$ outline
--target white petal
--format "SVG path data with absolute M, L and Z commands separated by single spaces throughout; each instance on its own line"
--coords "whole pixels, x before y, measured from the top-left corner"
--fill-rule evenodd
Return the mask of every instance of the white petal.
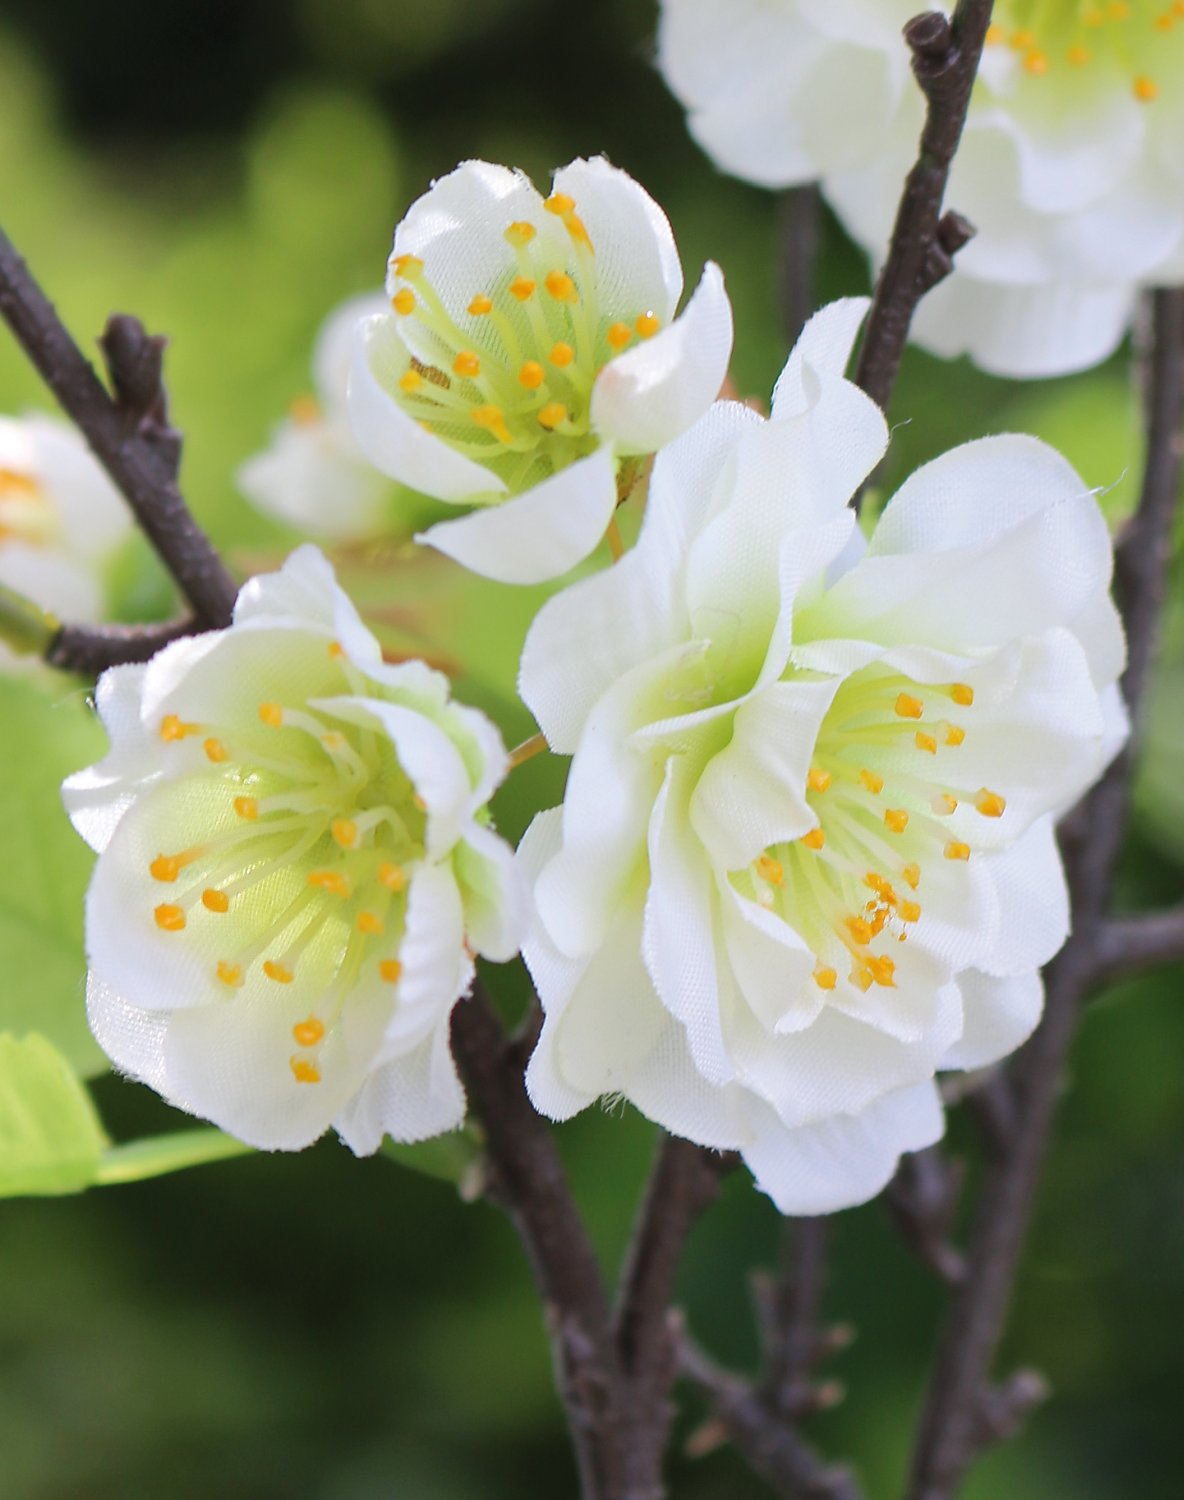
M 459 1127 L 465 1116 L 466 1100 L 449 1049 L 449 1032 L 447 1018 L 418 1047 L 387 1062 L 368 1077 L 361 1088 L 333 1120 L 334 1128 L 356 1156 L 375 1153 L 386 1135 L 399 1142 L 420 1141 Z
M 941 1068 L 973 1069 L 987 1066 L 1011 1053 L 1027 1039 L 1040 1019 L 1043 1003 L 1043 985 L 1038 970 L 1003 978 L 992 977 L 970 969 L 957 977 L 963 998 L 964 1028 L 962 1036 L 942 1058 Z
M 268 449 L 248 460 L 236 473 L 235 483 L 250 502 L 260 510 L 285 523 L 331 541 L 366 539 L 389 527 L 393 487 L 389 479 L 378 473 L 360 453 L 348 427 L 338 427 L 319 420 L 310 424 L 289 420 L 278 428 Z
M 88 1022 L 96 1040 L 118 1070 L 144 1083 L 162 1094 L 166 1093 L 166 1074 L 164 1058 L 164 1038 L 169 1018 L 168 1013 L 144 1010 L 130 1004 L 92 970 L 87 975 L 86 1001 Z
M 818 378 L 844 376 L 861 326 L 870 306 L 870 299 L 863 297 L 849 297 L 834 301 L 815 312 L 806 323 L 775 386 L 771 406 L 771 418 L 778 419 L 801 415 L 815 403 Z M 806 371 L 812 371 L 816 379 L 809 382 Z
M 492 471 L 458 453 L 404 412 L 390 393 L 408 367 L 410 356 L 399 336 L 394 315 L 382 315 L 359 324 L 349 383 L 348 404 L 354 435 L 363 453 L 380 471 L 410 488 L 454 504 L 506 493 L 506 486 Z
M 941 1138 L 944 1124 L 940 1101 L 932 1082 L 890 1093 L 857 1115 L 838 1115 L 813 1125 L 786 1130 L 769 1110 L 753 1111 L 754 1138 L 745 1145 L 742 1153 L 760 1189 L 768 1194 L 782 1213 L 805 1216 L 826 1214 L 867 1201 L 889 1182 L 902 1152 L 920 1150 Z
M 996 886 L 1000 908 L 1000 935 L 997 947 L 980 966 L 990 975 L 1016 975 L 1031 971 L 1048 962 L 1064 943 L 1070 931 L 1069 899 L 1051 815 L 1038 819 L 1011 848 L 989 857 L 989 870 Z
M 697 290 L 680 316 L 656 335 L 610 361 L 598 376 L 592 390 L 590 414 L 594 429 L 624 453 L 652 453 L 686 430 L 715 400 L 727 374 L 733 339 L 732 311 L 719 267 L 709 262 Z
M 722 935 L 727 957 L 743 1000 L 770 1033 L 785 1034 L 803 1030 L 816 1020 L 825 1002 L 825 992 L 811 979 L 817 959 L 795 930 L 777 916 L 741 896 L 727 883 L 719 892 L 722 911 Z
M 348 381 L 359 324 L 369 317 L 389 313 L 388 298 L 380 291 L 352 297 L 340 305 L 326 318 L 318 332 L 312 356 L 312 369 L 316 390 L 327 411 L 337 415 L 345 411 Z
M 159 738 L 141 722 L 140 706 L 147 665 L 135 664 L 112 667 L 101 675 L 96 690 L 96 705 L 111 746 L 105 759 L 68 777 L 62 787 L 63 804 L 77 832 L 98 853 L 106 848 L 121 817 L 130 805 L 139 786 L 159 772 Z
M 611 448 L 602 447 L 512 499 L 476 510 L 460 520 L 439 522 L 415 540 L 439 549 L 476 573 L 505 583 L 528 584 L 541 582 L 566 574 L 593 551 L 603 537 L 617 504 L 616 467 Z
M 494 961 L 503 962 L 514 956 L 522 944 L 528 923 L 529 901 L 522 877 L 515 864 L 514 853 L 506 842 L 487 828 L 473 824 L 455 851 L 453 862 L 463 901 L 467 939 L 476 952 Z

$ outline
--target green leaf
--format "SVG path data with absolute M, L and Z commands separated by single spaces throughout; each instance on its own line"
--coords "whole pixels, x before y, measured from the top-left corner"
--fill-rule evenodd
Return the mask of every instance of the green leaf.
M 0 676 L 0 827 L 3 831 L 3 857 L 0 861 L 0 951 L 4 954 L 3 981 L 0 985 L 0 1029 L 19 1035 L 35 1031 L 50 1039 L 80 1076 L 91 1076 L 103 1070 L 106 1061 L 87 1029 L 84 994 L 86 967 L 83 944 L 83 899 L 94 857 L 69 824 L 60 800 L 60 784 L 66 775 L 102 757 L 106 738 L 79 690 L 70 688 L 60 677 L 34 680 Z
M 46 1037 L 35 1034 L 19 1039 L 9 1034 L 0 1034 L 0 1197 L 60 1195 L 80 1191 L 95 1182 L 106 1138 L 86 1090 L 73 1072 L 68 1061 Z
M 113 1146 L 103 1152 L 98 1165 L 96 1180 L 99 1186 L 110 1186 L 139 1181 L 195 1166 L 224 1160 L 251 1153 L 254 1148 L 214 1128 L 199 1128 L 144 1138 L 130 1143 Z
M 467 1126 L 425 1141 L 409 1144 L 396 1143 L 389 1138 L 384 1139 L 381 1149 L 383 1155 L 403 1167 L 454 1184 L 466 1200 L 476 1196 L 479 1189 L 476 1176 L 483 1149 L 475 1127 Z

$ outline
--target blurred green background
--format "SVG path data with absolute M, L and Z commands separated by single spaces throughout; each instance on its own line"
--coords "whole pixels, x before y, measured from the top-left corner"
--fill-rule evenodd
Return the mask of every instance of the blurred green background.
M 342 297 L 379 285 L 395 221 L 433 177 L 469 155 L 520 164 L 539 180 L 574 155 L 603 152 L 640 179 L 671 214 L 690 283 L 707 256 L 723 264 L 737 315 L 736 384 L 766 396 L 787 352 L 774 307 L 777 212 L 772 197 L 719 177 L 695 149 L 651 64 L 654 6 L 625 0 L 562 8 L 541 0 L 112 0 L 5 0 L 0 31 L 0 218 L 86 346 L 113 309 L 133 311 L 172 338 L 167 367 L 175 419 L 187 434 L 183 481 L 194 508 L 242 574 L 280 558 L 295 539 L 242 504 L 231 475 L 307 383 L 310 342 L 323 315 Z M 575 1492 L 539 1312 L 513 1233 L 490 1207 L 464 1205 L 450 1186 L 328 1141 L 299 1157 L 252 1157 L 141 1185 L 64 1198 L 0 1201 L 0 1496 L 5 1500 L 206 1500 L 504 1500 Z M 965 1490 L 971 1500 L 1158 1500 L 1176 1496 L 1184 1288 L 1184 1013 L 1178 972 L 1133 984 L 1093 1004 L 1085 1021 L 1005 1352 L 1048 1373 L 1057 1397 L 1022 1438 L 983 1464 Z M 98 753 L 75 683 L 10 692 L 0 733 L 7 884 L 0 892 L 0 1025 L 34 1027 L 48 986 L 80 1067 L 95 1062 L 82 1033 L 79 901 L 88 861 L 56 813 L 56 778 Z M 941 1298 L 872 1205 L 838 1218 L 827 1312 L 856 1324 L 858 1342 L 828 1367 L 851 1394 L 811 1426 L 828 1455 L 853 1457 L 876 1500 L 896 1494 Z M 896 398 L 889 482 L 955 442 L 1012 427 L 1037 432 L 1063 447 L 1117 518 L 1129 503 L 1139 465 L 1136 408 L 1126 352 L 1099 372 L 1024 389 L 910 354 Z M 692 1239 L 679 1288 L 694 1327 L 718 1358 L 744 1366 L 756 1353 L 744 1278 L 774 1258 L 779 1223 L 769 1205 L 738 1175 Z M 1152 749 L 1121 896 L 1132 906 L 1175 899 L 1184 858 L 1179 670 L 1167 667 L 1157 701 Z M 560 1132 L 573 1177 L 607 1264 L 618 1262 L 652 1142 L 652 1128 L 631 1113 L 589 1114 Z M 521 601 L 488 627 L 506 592 L 461 604 L 438 566 L 418 589 L 437 601 L 420 619 L 457 640 L 476 624 L 511 657 L 524 622 Z M 744 1500 L 767 1493 L 727 1452 L 672 1463 L 672 1493 L 682 1500 Z M 109 1132 L 121 1140 L 186 1124 L 144 1090 L 106 1076 L 92 1090 Z M 818 297 L 866 289 L 862 260 L 826 222 Z M 50 405 L 18 350 L 0 335 L 0 411 Z M 514 742 L 530 725 L 507 701 L 513 670 L 477 662 L 475 688 Z M 129 614 L 161 607 L 161 580 L 145 562 L 128 582 Z M 355 559 L 354 582 L 371 603 L 390 598 L 391 575 Z M 34 867 L 55 899 L 33 912 L 13 882 Z M 529 810 L 511 797 L 500 816 L 514 833 Z M 1171 618 L 1169 662 L 1179 661 L 1184 625 Z M 965 1120 L 953 1119 L 954 1149 L 973 1149 Z M 685 1392 L 684 1437 L 699 1410 Z

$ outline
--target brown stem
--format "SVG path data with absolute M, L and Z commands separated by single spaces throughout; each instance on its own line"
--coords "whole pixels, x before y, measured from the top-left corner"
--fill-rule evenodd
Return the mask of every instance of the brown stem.
M 765 1325 L 765 1370 L 761 1385 L 769 1409 L 790 1421 L 799 1417 L 814 1405 L 811 1376 L 827 1343 L 820 1327 L 820 1308 L 827 1277 L 828 1219 L 817 1217 L 787 1219 L 782 1228 L 781 1267 L 762 1321 Z
M 87 677 L 95 677 L 113 665 L 147 661 L 166 645 L 184 636 L 200 633 L 202 628 L 194 618 L 187 618 L 140 625 L 64 625 L 57 633 L 44 656 L 49 665 Z
M 67 414 L 75 421 L 193 607 L 201 624 L 211 629 L 228 625 L 236 593 L 235 583 L 183 501 L 175 481 L 176 435 L 168 428 L 159 383 L 159 342 L 149 339 L 134 319 L 113 319 L 103 340 L 117 397 L 107 392 L 7 237 L 0 230 L 0 313 Z
M 814 282 L 820 224 L 820 198 L 815 184 L 792 187 L 783 193 L 778 206 L 778 238 L 777 289 L 782 326 L 789 346 L 794 345 L 815 307 Z
M 1097 938 L 1098 982 L 1112 981 L 1164 965 L 1184 962 L 1184 906 L 1169 910 L 1111 919 L 1103 925 Z
M 1086 800 L 1086 816 L 1077 822 L 1089 835 L 1064 850 L 1073 911 L 1073 936 L 1045 973 L 1046 1001 L 1043 1022 L 1017 1059 L 1013 1123 L 1001 1150 L 988 1165 L 968 1249 L 965 1281 L 953 1298 L 931 1374 L 906 1493 L 909 1500 L 950 1500 L 973 1458 L 992 1437 L 991 1408 L 997 1397 L 986 1381 L 1001 1331 L 1050 1131 L 1063 1070 L 1082 1001 L 1096 978 L 1113 874 L 1127 820 L 1133 750 L 1129 745 Z M 1129 663 L 1122 685 L 1135 724 L 1138 720 L 1162 603 L 1171 520 L 1180 480 L 1181 419 L 1184 414 L 1184 290 L 1153 293 L 1153 338 L 1146 381 L 1147 459 L 1139 507 L 1119 554 L 1119 598 L 1128 635 Z
M 941 219 L 941 209 L 950 167 L 960 139 L 992 9 L 992 0 L 958 0 L 952 20 L 934 11 L 915 17 L 903 30 L 912 54 L 913 70 L 926 99 L 926 113 L 917 160 L 907 177 L 886 259 L 877 283 L 853 379 L 885 411 L 888 406 L 915 309 L 922 296 L 952 270 L 952 256 L 974 233 L 967 221 L 952 213 Z

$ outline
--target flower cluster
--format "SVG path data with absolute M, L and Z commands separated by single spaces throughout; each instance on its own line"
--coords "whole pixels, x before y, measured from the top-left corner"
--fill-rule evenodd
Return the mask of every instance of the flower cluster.
M 418 662 L 388 665 L 318 552 L 305 547 L 278 574 L 256 577 L 242 589 L 230 629 L 173 643 L 148 665 L 114 668 L 101 679 L 97 706 L 112 743 L 106 760 L 66 781 L 63 798 L 76 828 L 100 854 L 87 903 L 88 1009 L 95 1036 L 121 1070 L 148 1083 L 172 1102 L 263 1148 L 302 1148 L 332 1125 L 358 1154 L 376 1150 L 384 1133 L 406 1142 L 453 1128 L 464 1116 L 464 1099 L 448 1049 L 448 1013 L 472 980 L 472 952 L 504 960 L 517 950 L 523 913 L 509 849 L 491 830 L 483 810 L 507 766 L 499 735 L 481 714 L 450 702 L 446 680 Z
M 543 608 L 526 643 L 520 687 L 554 749 L 574 754 L 563 808 L 539 815 L 520 851 L 535 884 L 537 922 L 525 950 L 547 1017 L 527 1080 L 537 1107 L 561 1119 L 603 1095 L 622 1095 L 672 1131 L 713 1147 L 737 1149 L 784 1212 L 814 1214 L 862 1200 L 884 1185 L 900 1153 L 932 1142 L 942 1130 L 935 1070 L 984 1066 L 1015 1047 L 1036 1023 L 1042 998 L 1038 969 L 1065 941 L 1069 910 L 1051 821 L 1092 781 L 1125 734 L 1115 681 L 1123 661 L 1122 633 L 1108 594 L 1112 550 L 1096 501 L 1062 458 L 1033 439 L 1003 436 L 968 445 L 919 470 L 889 504 L 863 556 L 848 499 L 885 452 L 888 431 L 877 407 L 841 377 L 865 303 L 836 303 L 812 320 L 780 379 L 769 422 L 726 402 L 657 458 L 640 542 L 617 567 L 573 586 Z
M 998 0 L 946 198 L 976 225 L 976 238 L 959 253 L 954 274 L 922 301 L 912 329 L 916 342 L 945 357 L 967 353 L 985 369 L 1015 377 L 1045 376 L 1088 367 L 1113 352 L 1129 324 L 1137 286 L 1184 281 L 1184 5 L 1165 0 L 1083 3 L 1076 0 Z M 771 188 L 816 180 L 848 230 L 877 262 L 885 252 L 904 176 L 915 156 L 923 109 L 900 30 L 919 7 L 910 0 L 663 0 L 659 55 L 665 78 L 688 110 L 693 135 L 725 170 Z

